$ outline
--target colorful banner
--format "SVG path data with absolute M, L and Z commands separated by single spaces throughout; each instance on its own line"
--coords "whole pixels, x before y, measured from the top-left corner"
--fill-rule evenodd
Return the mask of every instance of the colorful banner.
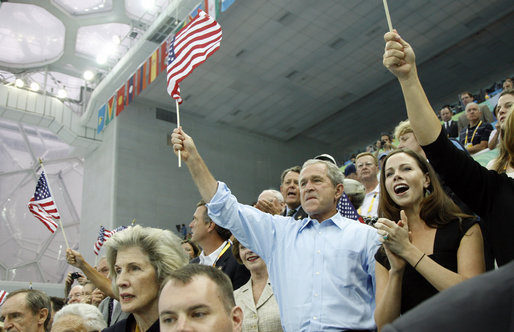
M 116 109 L 116 116 L 117 116 L 124 110 L 125 102 L 125 90 L 126 86 L 124 84 L 118 91 L 116 97 L 117 102 Z
M 98 134 L 103 131 L 105 123 L 106 108 L 106 104 L 105 104 L 99 109 L 98 114 L 97 132 Z
M 135 84 L 136 78 L 136 74 L 133 74 L 132 77 L 130 77 L 127 83 L 127 94 L 126 105 L 129 105 L 133 100 L 136 93 L 136 88 Z

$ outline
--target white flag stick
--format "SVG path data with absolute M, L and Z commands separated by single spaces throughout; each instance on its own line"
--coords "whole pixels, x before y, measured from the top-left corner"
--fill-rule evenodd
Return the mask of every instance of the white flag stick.
M 176 103 L 176 107 L 177 123 L 177 128 L 180 128 L 180 119 L 179 106 L 178 99 L 175 99 Z M 180 169 L 181 165 L 181 150 L 178 150 L 178 166 Z
M 387 0 L 383 0 L 384 7 L 386 16 L 389 29 L 390 32 L 394 31 L 392 25 L 389 11 L 388 7 Z
M 70 247 L 64 230 L 61 218 L 58 218 L 59 222 L 63 236 L 67 249 L 71 248 Z M 57 207 L 55 197 L 52 193 L 51 186 L 50 188 L 49 179 L 47 175 L 47 183 L 50 194 L 53 199 L 54 203 L 54 204 L 56 207 L 57 211 L 59 211 Z M 48 174 L 47 173 L 44 167 L 43 163 L 41 159 L 39 159 L 40 164 L 43 172 L 46 174 Z

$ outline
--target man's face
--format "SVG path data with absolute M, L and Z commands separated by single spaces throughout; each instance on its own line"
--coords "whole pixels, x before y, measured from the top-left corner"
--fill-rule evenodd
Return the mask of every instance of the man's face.
M 96 270 L 101 273 L 101 274 L 107 278 L 108 278 L 109 272 L 109 268 L 107 263 L 107 259 L 105 257 L 101 259 L 100 260 L 96 266 Z
M 476 123 L 480 120 L 481 114 L 481 113 L 477 104 L 473 103 L 472 103 L 466 106 L 466 116 L 469 122 L 472 123 Z
M 468 103 L 473 102 L 473 97 L 467 94 L 463 94 L 462 96 L 461 94 L 461 99 L 464 106 L 466 106 Z
M 441 118 L 444 122 L 450 121 L 452 117 L 452 113 L 448 108 L 444 108 L 440 110 Z
M 21 293 L 13 296 L 4 302 L 1 308 L 0 317 L 4 319 L 4 330 L 7 332 L 36 332 L 39 330 L 43 331 L 43 326 L 48 314 L 47 309 L 42 309 L 39 314 L 33 314 L 26 303 L 26 293 Z
M 68 304 L 78 303 L 82 303 L 83 301 L 84 294 L 83 290 L 83 286 L 79 285 L 75 286 L 70 290 L 68 297 Z
M 514 88 L 513 87 L 513 81 L 510 79 L 506 79 L 503 84 L 503 89 L 505 90 Z
M 398 148 L 401 149 L 408 149 L 413 151 L 419 154 L 424 156 L 425 155 L 423 150 L 419 144 L 414 134 L 415 133 L 410 132 L 406 133 L 399 137 L 399 143 Z
M 298 181 L 299 177 L 299 173 L 291 171 L 285 175 L 283 182 L 280 187 L 280 190 L 284 198 L 285 202 L 289 208 L 293 209 L 297 208 L 300 204 L 300 193 Z
M 201 243 L 202 241 L 208 233 L 208 229 L 211 223 L 204 223 L 204 217 L 207 210 L 206 206 L 199 206 L 195 211 L 193 216 L 193 220 L 191 222 L 189 226 L 191 228 L 192 236 L 192 240 L 196 242 Z
M 356 164 L 357 175 L 360 181 L 374 179 L 372 178 L 377 179 L 378 167 L 375 163 L 375 159 L 371 156 L 367 156 L 367 155 L 361 157 L 357 159 Z
M 342 184 L 335 186 L 327 175 L 327 165 L 320 163 L 316 163 L 303 168 L 300 174 L 300 187 L 302 208 L 311 218 L 316 219 L 321 222 L 331 217 L 336 210 L 336 205 L 339 198 L 342 194 L 343 188 Z
M 384 135 L 381 136 L 381 141 L 383 141 L 385 145 L 385 143 L 391 143 L 391 141 L 389 137 L 390 136 Z
M 206 276 L 195 275 L 189 283 L 184 284 L 180 281 L 172 280 L 167 283 L 162 290 L 159 300 L 159 308 L 160 330 L 164 332 L 185 331 L 215 331 L 224 332 L 241 331 L 243 314 L 241 308 L 237 307 L 232 308 L 230 312 L 227 312 L 226 306 L 223 302 L 218 286 Z

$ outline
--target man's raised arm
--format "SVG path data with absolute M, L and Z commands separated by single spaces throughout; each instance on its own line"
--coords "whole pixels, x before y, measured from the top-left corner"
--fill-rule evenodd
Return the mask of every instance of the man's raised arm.
M 202 197 L 205 202 L 210 202 L 210 201 L 216 192 L 217 188 L 217 182 L 210 172 L 197 150 L 192 138 L 185 133 L 181 127 L 174 129 L 171 140 L 175 154 L 178 155 L 178 151 L 181 151 L 181 157 L 187 165 L 193 179 Z
M 398 33 L 394 30 L 385 34 L 384 38 L 386 43 L 383 58 L 383 63 L 385 67 L 397 77 L 400 82 L 406 105 L 408 116 L 415 135 L 418 141 L 422 145 L 427 145 L 435 141 L 441 130 L 441 125 L 427 98 L 419 80 L 415 63 L 415 55 L 410 45 L 400 37 Z

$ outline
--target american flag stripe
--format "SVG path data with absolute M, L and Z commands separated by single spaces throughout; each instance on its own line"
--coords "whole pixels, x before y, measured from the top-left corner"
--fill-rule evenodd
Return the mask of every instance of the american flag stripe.
M 36 204 L 40 207 L 47 213 L 52 217 L 56 219 L 60 219 L 60 216 L 52 197 L 47 198 L 39 200 Z M 30 202 L 34 202 L 35 201 L 34 197 L 32 198 L 31 198 Z
M 6 291 L 2 290 L 0 290 L 0 306 L 2 305 L 5 300 L 5 299 L 8 294 Z
M 43 223 L 44 227 L 45 226 L 53 233 L 55 232 L 58 226 L 51 218 L 46 216 L 46 212 L 42 209 L 36 204 L 29 204 L 29 209 L 32 214 Z
M 179 83 L 208 58 L 212 54 L 219 49 L 222 36 L 221 28 L 217 22 L 203 11 L 199 9 L 199 14 L 175 36 L 169 44 L 167 76 L 167 91 L 173 98 L 182 101 L 180 97 Z

